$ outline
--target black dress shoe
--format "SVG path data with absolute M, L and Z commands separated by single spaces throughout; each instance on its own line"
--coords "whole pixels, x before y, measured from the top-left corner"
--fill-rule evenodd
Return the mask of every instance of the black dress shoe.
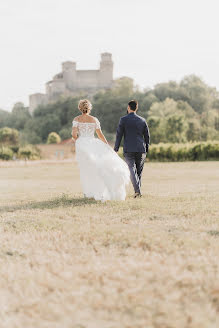
M 141 193 L 138 193 L 138 192 L 134 194 L 134 198 L 138 198 L 142 197 Z

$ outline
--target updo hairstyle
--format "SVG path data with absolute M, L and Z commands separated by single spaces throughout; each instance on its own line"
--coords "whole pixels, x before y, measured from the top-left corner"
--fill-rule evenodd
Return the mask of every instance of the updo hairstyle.
M 91 111 L 92 107 L 92 105 L 90 101 L 86 99 L 81 99 L 83 100 L 80 100 L 78 105 L 78 109 L 84 114 L 89 113 L 87 112 Z

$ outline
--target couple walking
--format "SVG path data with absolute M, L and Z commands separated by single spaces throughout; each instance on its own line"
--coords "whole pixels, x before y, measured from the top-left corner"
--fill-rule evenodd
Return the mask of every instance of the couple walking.
M 121 118 L 118 125 L 114 150 L 109 146 L 107 141 L 102 132 L 99 120 L 91 115 L 92 105 L 87 99 L 79 101 L 78 107 L 82 114 L 73 119 L 72 125 L 72 136 L 75 141 L 76 153 L 76 158 L 79 165 L 81 182 L 83 191 L 85 197 L 92 198 L 96 200 L 125 200 L 126 194 L 126 185 L 131 181 L 135 191 L 134 198 L 141 197 L 141 178 L 145 160 L 149 145 L 150 139 L 149 130 L 145 119 L 137 115 L 138 105 L 137 101 L 132 100 L 128 103 L 127 114 Z M 124 142 L 123 149 L 125 161 L 120 158 L 117 153 L 119 149 L 121 141 L 124 136 Z M 94 137 L 95 130 L 99 139 Z

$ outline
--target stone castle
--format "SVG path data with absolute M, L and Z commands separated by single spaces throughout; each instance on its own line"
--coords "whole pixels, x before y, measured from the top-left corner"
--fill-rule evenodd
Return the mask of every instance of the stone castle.
M 71 61 L 67 61 L 62 63 L 62 71 L 54 76 L 52 80 L 46 83 L 46 93 L 36 93 L 29 96 L 29 110 L 31 115 L 37 106 L 47 104 L 56 100 L 62 95 L 65 96 L 73 96 L 78 94 L 81 92 L 85 92 L 90 95 L 94 94 L 97 90 L 111 88 L 113 81 L 113 66 L 112 55 L 109 53 L 102 53 L 101 55 L 100 68 L 97 70 L 76 70 L 76 63 Z

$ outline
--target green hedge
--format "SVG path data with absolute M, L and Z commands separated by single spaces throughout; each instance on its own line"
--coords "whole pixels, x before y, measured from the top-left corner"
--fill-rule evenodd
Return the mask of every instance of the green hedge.
M 12 160 L 15 155 L 15 158 L 32 160 L 36 160 L 41 158 L 40 154 L 40 150 L 36 147 L 32 145 L 25 145 L 27 146 L 19 147 L 11 147 L 13 146 L 8 147 L 4 146 L 0 146 L 0 160 Z
M 191 161 L 214 160 L 219 160 L 219 142 L 203 142 L 199 143 L 175 144 L 168 144 L 170 143 L 164 144 L 160 143 L 160 144 L 150 146 L 148 155 L 148 159 L 152 161 Z
M 149 148 L 149 152 L 147 158 L 150 161 L 170 161 L 174 162 L 181 161 L 196 161 L 215 160 L 219 160 L 219 143 L 217 140 L 216 142 L 212 142 L 190 143 L 180 144 L 162 143 L 151 145 Z M 120 148 L 119 154 L 121 157 L 123 156 L 122 151 L 124 151 Z

